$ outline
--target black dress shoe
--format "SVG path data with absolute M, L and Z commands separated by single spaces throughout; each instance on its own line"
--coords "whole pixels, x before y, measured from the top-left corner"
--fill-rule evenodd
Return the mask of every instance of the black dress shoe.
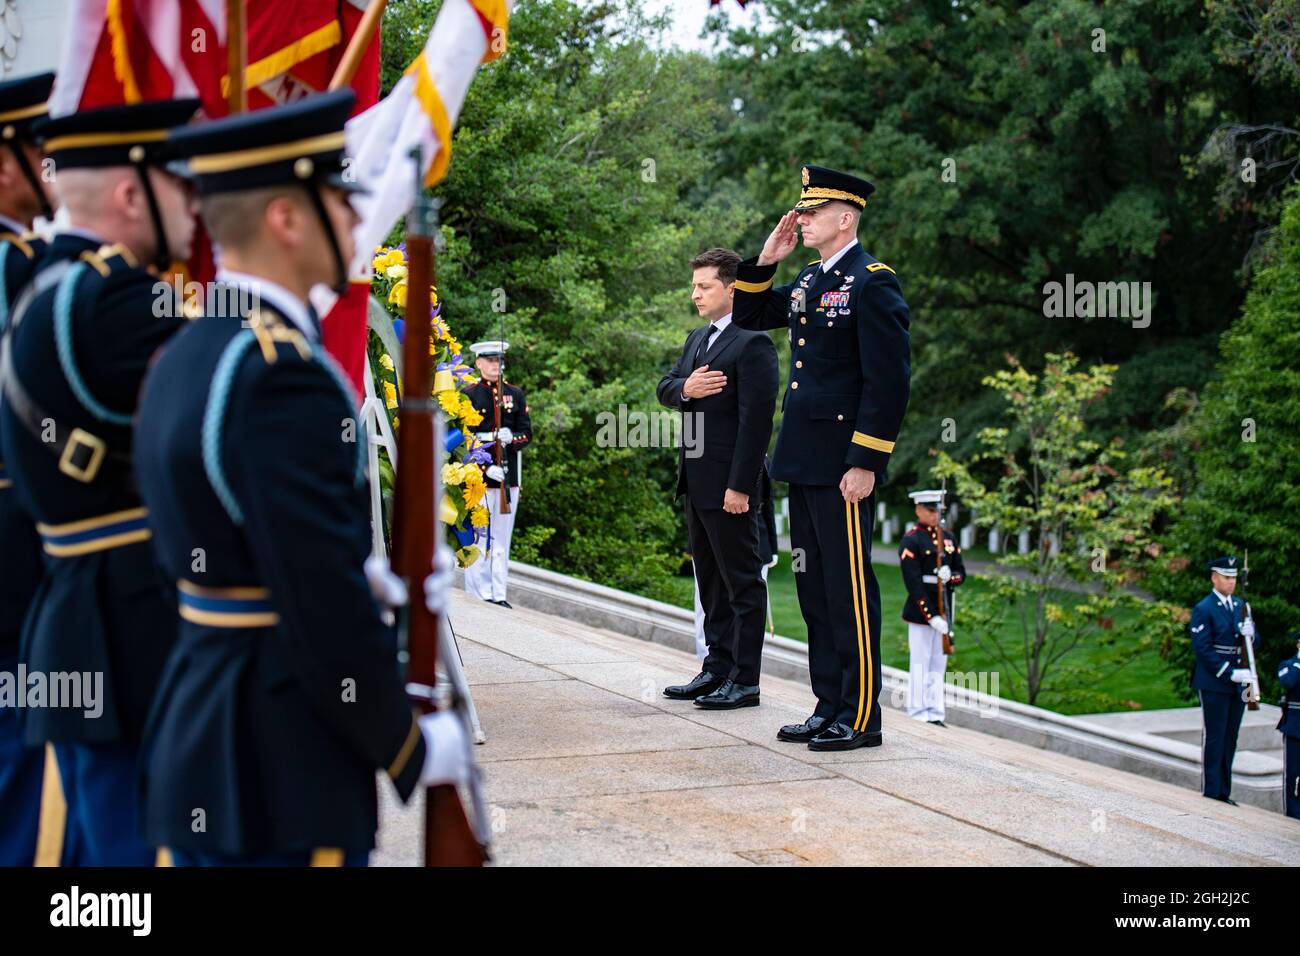
M 824 729 L 807 744 L 810 751 L 841 751 L 859 748 L 880 746 L 883 741 L 882 732 L 854 732 L 850 726 L 841 722 L 837 722 Z
M 937 720 L 929 720 L 928 723 L 931 724 L 946 728 L 946 724 L 941 720 L 935 719 Z
M 497 605 L 508 609 L 512 609 L 512 607 L 506 600 L 502 599 L 503 600 L 494 601 L 493 603 L 497 604 Z
M 693 700 L 699 697 L 709 694 L 715 690 L 724 682 L 725 678 L 713 674 L 707 671 L 702 671 L 687 684 L 666 687 L 663 692 L 664 696 L 670 699 L 683 700 Z
M 732 709 L 760 705 L 759 685 L 738 685 L 732 679 L 727 679 L 712 693 L 696 698 L 695 702 L 696 706 L 707 709 Z
M 807 743 L 819 734 L 831 722 L 826 718 L 813 715 L 804 722 L 799 724 L 784 725 L 778 732 L 777 739 L 790 742 Z

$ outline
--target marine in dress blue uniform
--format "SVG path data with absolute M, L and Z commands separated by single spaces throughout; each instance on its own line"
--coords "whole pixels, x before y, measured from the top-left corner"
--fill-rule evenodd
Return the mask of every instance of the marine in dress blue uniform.
M 1239 564 L 1235 557 L 1224 555 L 1209 564 L 1214 589 L 1192 609 L 1189 631 L 1196 656 L 1190 686 L 1198 692 L 1203 713 L 1202 756 L 1202 794 L 1207 797 L 1236 805 L 1231 799 L 1232 767 L 1242 717 L 1246 706 L 1243 695 L 1251 673 L 1242 658 L 1241 640 L 1245 635 L 1259 644 L 1252 624 L 1242 623 L 1244 602 L 1233 595 Z
M 55 75 L 48 73 L 0 83 L 0 160 L 8 176 L 0 202 L 0 336 L 7 326 L 10 309 L 44 260 L 48 250 L 44 239 L 30 230 L 32 216 L 38 212 L 49 218 L 50 204 L 32 161 L 38 150 L 31 128 L 43 115 Z M 0 866 L 31 865 L 35 858 L 45 756 L 42 748 L 28 747 L 22 740 L 19 709 L 0 700 Z M 41 544 L 33 522 L 17 504 L 5 465 L 0 458 L 0 548 L 3 552 L 3 571 L 0 575 L 0 673 L 17 676 L 22 624 L 42 574 Z
M 1300 820 L 1300 631 L 1291 634 L 1291 639 L 1297 642 L 1297 654 L 1282 663 L 1278 671 L 1278 678 L 1283 688 L 1282 715 L 1277 728 L 1284 736 L 1284 769 L 1283 773 L 1284 807 L 1287 816 Z
M 198 126 L 177 139 L 191 155 L 185 166 L 203 197 L 205 219 L 223 254 L 215 303 L 257 302 L 248 315 L 210 308 L 166 348 L 145 382 L 135 461 L 162 565 L 179 586 L 180 638 L 161 686 L 143 758 L 146 831 L 151 842 L 170 849 L 176 865 L 362 865 L 373 847 L 377 825 L 376 771 L 385 771 L 403 800 L 409 798 L 439 745 L 408 703 L 397 665 L 395 632 L 384 624 L 363 570 L 371 539 L 363 463 L 367 439 L 356 431 L 357 397 L 321 344 L 315 316 L 305 300 L 311 282 L 347 283 L 341 244 L 354 222 L 345 194 L 343 127 L 354 98 L 348 90 Z M 305 208 L 300 246 L 276 251 L 268 220 Z
M 782 728 L 779 739 L 808 743 L 811 749 L 834 750 L 881 744 L 880 594 L 870 561 L 875 487 L 883 480 L 908 401 L 910 377 L 909 311 L 893 268 L 871 257 L 852 236 L 829 260 L 809 263 L 790 284 L 773 288 L 776 261 L 760 264 L 761 255 L 740 264 L 738 271 L 732 321 L 752 331 L 787 328 L 791 346 L 789 381 L 782 405 L 783 418 L 772 461 L 772 477 L 790 484 L 791 547 L 805 565 L 796 575 L 800 607 L 808 629 L 810 677 L 818 705 L 806 722 Z M 784 254 L 793 249 L 795 222 L 803 227 L 806 244 L 819 217 L 831 217 L 845 208 L 861 213 L 875 187 L 858 177 L 815 166 L 804 166 L 802 198 L 769 238 L 769 244 L 788 231 Z M 864 470 L 875 484 L 865 498 L 852 499 L 840 486 L 863 481 Z
M 65 184 L 77 177 L 133 176 L 148 207 L 152 230 L 133 233 L 134 250 L 124 242 L 71 256 L 87 240 L 83 232 L 56 238 L 36 275 L 11 311 L 0 359 L 5 401 L 0 409 L 0 457 L 5 461 L 15 500 L 40 532 L 46 568 L 23 628 L 21 656 L 30 673 L 87 675 L 100 692 L 98 709 L 69 702 L 25 709 L 23 738 L 30 746 L 53 742 L 67 807 L 67 830 L 77 846 L 77 862 L 93 865 L 148 865 L 155 858 L 139 832 L 135 777 L 138 742 L 161 670 L 176 633 L 173 597 L 153 558 L 148 523 L 129 465 L 133 415 L 144 369 L 157 347 L 178 329 L 182 320 L 157 313 L 156 275 L 141 266 L 136 255 L 163 262 L 173 250 L 184 256 L 190 229 L 183 183 L 158 171 L 160 148 L 169 130 L 191 118 L 198 102 L 189 99 L 92 110 L 40 122 L 35 131 Z M 64 197 L 74 228 L 96 218 L 125 229 L 122 211 L 102 196 L 91 211 Z M 169 247 L 164 220 L 173 221 L 173 243 Z

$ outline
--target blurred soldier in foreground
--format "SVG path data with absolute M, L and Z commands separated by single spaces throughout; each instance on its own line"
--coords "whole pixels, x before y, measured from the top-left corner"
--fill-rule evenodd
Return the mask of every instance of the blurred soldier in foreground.
M 320 329 L 307 297 L 314 284 L 346 284 L 356 217 L 349 202 L 342 133 L 354 96 L 343 90 L 198 126 L 177 139 L 190 159 L 178 167 L 197 182 L 205 220 L 222 253 L 211 308 L 165 350 L 145 383 L 136 456 L 143 494 L 152 511 L 161 562 L 177 582 L 181 616 L 179 644 L 163 679 L 146 744 L 144 774 L 146 832 L 153 844 L 169 848 L 177 865 L 365 865 L 378 828 L 375 771 L 384 770 L 404 801 L 419 783 L 458 783 L 467 775 L 468 740 L 454 712 L 415 718 L 397 668 L 395 633 L 383 623 L 376 595 L 390 605 L 405 603 L 405 588 L 385 566 L 366 568 L 370 526 L 364 472 L 365 436 L 358 433 L 356 396 L 320 342 Z
M 1277 675 L 1284 690 L 1282 705 L 1282 716 L 1277 728 L 1284 736 L 1284 768 L 1283 779 L 1285 812 L 1289 816 L 1300 820 L 1300 630 L 1290 636 L 1297 644 L 1297 653 L 1282 664 Z
M 198 107 L 196 100 L 174 100 L 88 110 L 42 122 L 36 132 L 55 168 L 55 188 L 73 229 L 55 238 L 40 270 L 11 311 L 0 366 L 5 398 L 0 413 L 0 448 L 18 504 L 37 523 L 47 567 L 24 627 L 21 657 L 30 675 L 42 675 L 51 688 L 78 686 L 81 700 L 52 700 L 24 711 L 24 738 L 30 745 L 53 741 L 67 806 L 67 832 L 77 847 L 76 861 L 89 865 L 149 865 L 155 857 L 138 828 L 138 741 L 176 630 L 174 595 L 154 560 L 148 513 L 141 503 L 131 462 L 132 427 L 141 380 L 155 350 L 183 325 L 170 285 L 158 283 L 158 272 L 190 252 L 196 206 L 186 183 L 160 168 L 168 132 L 190 120 Z

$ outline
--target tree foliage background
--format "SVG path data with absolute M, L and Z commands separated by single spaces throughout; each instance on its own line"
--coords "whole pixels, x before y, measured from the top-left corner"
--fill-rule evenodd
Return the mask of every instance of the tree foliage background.
M 504 294 L 509 377 L 528 392 L 538 439 L 528 455 L 514 556 L 619 587 L 665 597 L 684 557 L 685 537 L 673 495 L 674 451 L 597 447 L 600 412 L 655 411 L 653 387 L 698 321 L 689 303 L 689 257 L 710 245 L 729 245 L 748 257 L 797 194 L 799 165 L 809 161 L 857 172 L 877 183 L 860 234 L 866 249 L 896 269 L 913 310 L 913 397 L 883 496 L 895 502 L 930 473 L 935 448 L 970 461 L 982 429 L 1006 424 L 998 395 L 979 385 L 1013 353 L 1037 373 L 1048 353 L 1072 352 L 1083 365 L 1117 365 L 1111 388 L 1090 410 L 1091 438 L 1128 445 L 1140 461 L 1161 466 L 1192 504 L 1176 527 L 1152 526 L 1172 562 L 1164 595 L 1186 602 L 1207 588 L 1198 566 L 1216 549 L 1250 545 L 1257 589 L 1281 587 L 1296 550 L 1265 556 L 1298 502 L 1272 489 L 1293 483 L 1297 433 L 1290 413 L 1295 352 L 1274 351 L 1296 309 L 1284 276 L 1289 247 L 1276 233 L 1285 184 L 1296 178 L 1295 16 L 1296 0 L 982 0 L 761 0 L 758 27 L 739 28 L 722 11 L 710 17 L 709 54 L 668 49 L 635 0 L 527 0 L 515 8 L 507 57 L 479 71 L 459 120 L 448 178 L 439 187 L 447 246 L 438 266 L 449 318 L 464 342 L 501 332 L 495 297 Z M 1155 300 L 1150 326 L 1136 329 L 1128 319 L 1045 319 L 1042 287 L 1070 276 L 1091 282 L 1150 282 Z M 384 84 L 389 87 L 420 50 L 439 0 L 392 0 L 384 20 Z M 1246 449 L 1228 426 L 1251 414 L 1260 422 L 1260 440 Z M 1265 622 L 1277 632 L 1300 603 L 1293 591 Z M 1253 270 L 1273 276 L 1240 313 Z M 1267 159 L 1252 182 L 1240 173 L 1252 151 Z M 1168 646 L 1176 677 L 1186 685 L 1186 661 Z M 945 419 L 956 423 L 956 442 L 940 443 Z M 779 281 L 807 260 L 792 256 Z

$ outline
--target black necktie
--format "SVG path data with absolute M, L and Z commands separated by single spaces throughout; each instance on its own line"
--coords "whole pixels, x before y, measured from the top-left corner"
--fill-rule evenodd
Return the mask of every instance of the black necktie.
M 693 368 L 697 368 L 702 364 L 702 360 L 708 349 L 709 340 L 716 330 L 716 325 L 710 324 L 709 329 L 703 336 L 695 356 L 693 364 Z

